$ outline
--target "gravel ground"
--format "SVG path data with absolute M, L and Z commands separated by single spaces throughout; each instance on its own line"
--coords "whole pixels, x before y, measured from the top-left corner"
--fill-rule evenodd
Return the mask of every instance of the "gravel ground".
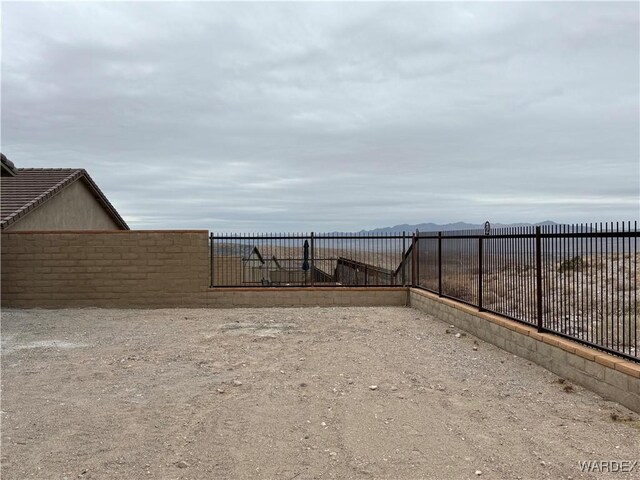
M 640 478 L 640 465 L 631 473 L 581 473 L 579 461 L 599 460 L 640 461 L 640 422 L 638 415 L 577 386 L 573 386 L 545 370 L 410 308 L 379 308 L 338 308 L 199 310 L 6 310 L 2 312 L 2 479 L 148 479 L 278 478 L 501 479 Z

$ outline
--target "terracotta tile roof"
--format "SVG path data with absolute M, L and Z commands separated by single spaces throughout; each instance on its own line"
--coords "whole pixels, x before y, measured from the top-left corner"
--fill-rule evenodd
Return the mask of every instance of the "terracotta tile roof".
M 84 169 L 42 168 L 17 168 L 15 176 L 3 176 L 0 181 L 0 228 L 4 229 L 76 181 L 83 181 L 98 201 L 120 228 L 129 230 L 128 226 L 88 174 Z

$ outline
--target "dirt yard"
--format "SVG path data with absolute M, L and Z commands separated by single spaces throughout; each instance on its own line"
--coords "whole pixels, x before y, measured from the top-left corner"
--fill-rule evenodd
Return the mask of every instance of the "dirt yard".
M 541 368 L 476 339 L 410 308 L 312 308 L 298 309 L 176 310 L 6 310 L 2 312 L 2 479 L 237 479 L 254 478 L 501 479 L 640 478 L 640 465 L 631 473 L 581 473 L 579 461 L 640 461 L 640 422 L 638 415 L 567 382 Z

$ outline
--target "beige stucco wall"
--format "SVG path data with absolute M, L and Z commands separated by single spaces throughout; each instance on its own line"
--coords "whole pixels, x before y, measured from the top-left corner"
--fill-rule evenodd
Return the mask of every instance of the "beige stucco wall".
M 119 229 L 118 225 L 114 222 L 101 205 L 93 196 L 88 188 L 81 180 L 77 180 L 50 199 L 8 227 L 5 231 L 67 230 L 108 230 Z

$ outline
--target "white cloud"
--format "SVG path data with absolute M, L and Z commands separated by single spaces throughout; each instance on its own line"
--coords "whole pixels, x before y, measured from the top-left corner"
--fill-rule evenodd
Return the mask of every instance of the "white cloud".
M 357 229 L 409 222 L 485 221 L 586 221 L 638 217 L 640 140 L 639 135 L 639 7 L 637 3 L 344 3 L 8 3 L 3 5 L 2 52 L 2 150 L 19 166 L 82 166 L 90 173 L 133 227 L 287 230 Z

